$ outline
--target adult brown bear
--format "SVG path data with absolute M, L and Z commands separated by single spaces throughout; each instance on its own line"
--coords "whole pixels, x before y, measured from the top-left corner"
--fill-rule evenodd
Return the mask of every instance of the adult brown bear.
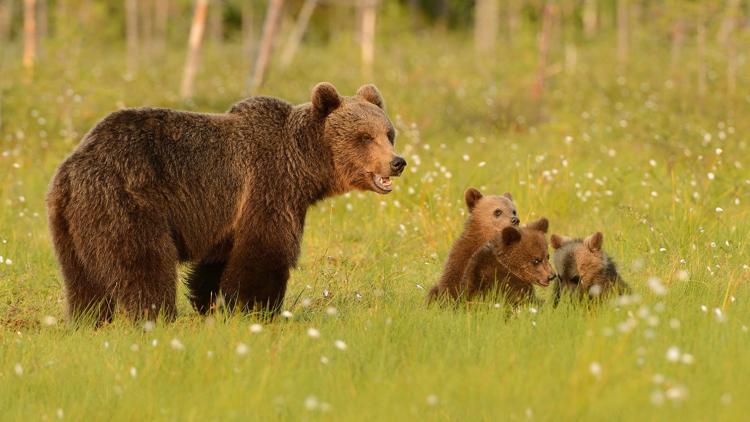
M 366 84 L 352 97 L 341 97 L 332 84 L 320 83 L 313 90 L 311 103 L 295 105 L 273 97 L 253 97 L 238 103 L 225 114 L 206 114 L 160 109 L 129 109 L 112 113 L 96 125 L 60 167 L 53 179 L 47 201 L 51 233 L 64 278 L 69 315 L 72 319 L 91 311 L 98 322 L 111 320 L 115 305 L 122 306 L 131 319 L 156 317 L 161 312 L 170 320 L 175 317 L 176 265 L 179 261 L 195 263 L 187 281 L 193 306 L 201 313 L 209 311 L 220 291 L 231 308 L 278 310 L 283 300 L 290 270 L 297 262 L 307 208 L 317 201 L 355 189 L 387 193 L 393 188 L 390 178 L 401 174 L 407 162 L 394 151 L 394 129 L 384 110 L 384 102 L 376 87 Z

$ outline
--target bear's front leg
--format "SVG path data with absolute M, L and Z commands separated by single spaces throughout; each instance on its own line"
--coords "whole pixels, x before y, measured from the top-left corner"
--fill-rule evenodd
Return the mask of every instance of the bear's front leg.
M 240 309 L 244 312 L 263 311 L 275 314 L 280 310 L 283 301 L 290 272 L 289 268 L 295 264 L 297 246 L 293 240 L 284 241 L 284 236 L 273 237 L 270 233 L 266 233 L 267 237 L 259 236 L 252 236 L 241 239 L 236 239 L 229 261 L 221 277 L 220 288 L 228 307 L 232 309 Z

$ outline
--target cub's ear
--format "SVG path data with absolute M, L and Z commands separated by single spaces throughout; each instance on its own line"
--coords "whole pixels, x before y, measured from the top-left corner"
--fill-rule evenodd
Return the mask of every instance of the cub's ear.
M 501 196 L 503 196 L 508 199 L 512 201 L 513 201 L 513 199 L 511 193 L 507 192 L 506 192 Z
M 584 239 L 583 243 L 589 250 L 593 252 L 600 251 L 602 247 L 603 241 L 603 235 L 601 232 L 597 232 Z
M 538 220 L 533 221 L 527 224 L 526 227 L 535 230 L 540 231 L 543 233 L 547 233 L 548 228 L 549 224 L 548 220 L 543 217 Z
M 324 117 L 340 106 L 342 100 L 335 87 L 331 84 L 327 82 L 321 82 L 314 87 L 312 94 L 312 105 L 315 111 L 320 115 Z
M 360 87 L 357 91 L 357 95 L 362 97 L 369 102 L 379 107 L 379 108 L 384 109 L 385 107 L 384 101 L 378 89 L 373 84 L 367 84 Z
M 552 234 L 550 238 L 551 244 L 554 249 L 558 249 L 563 246 L 562 245 L 570 240 L 568 237 L 562 236 L 556 234 Z
M 474 208 L 479 199 L 483 197 L 482 193 L 475 188 L 471 187 L 465 191 L 465 201 L 470 213 Z
M 501 233 L 502 241 L 504 246 L 509 246 L 516 242 L 520 241 L 521 237 L 521 231 L 514 226 L 510 226 L 503 229 Z

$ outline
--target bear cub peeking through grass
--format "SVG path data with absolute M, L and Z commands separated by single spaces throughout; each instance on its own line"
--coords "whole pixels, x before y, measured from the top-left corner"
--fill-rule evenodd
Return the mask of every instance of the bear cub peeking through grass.
M 461 282 L 461 288 L 468 300 L 479 295 L 493 294 L 502 295 L 507 305 L 515 306 L 539 302 L 535 296 L 533 285 L 547 287 L 555 276 L 549 261 L 548 246 L 545 237 L 548 227 L 548 219 L 543 218 L 530 222 L 523 228 L 508 227 L 482 247 L 473 255 L 464 272 Z
M 546 286 L 554 274 L 548 262 L 547 243 L 544 235 L 547 230 L 548 223 L 546 219 L 535 221 L 522 228 L 517 227 L 520 223 L 515 205 L 510 194 L 506 193 L 502 196 L 483 196 L 477 189 L 471 188 L 465 192 L 465 199 L 470 214 L 462 234 L 452 247 L 442 276 L 438 284 L 431 289 L 428 295 L 428 304 L 440 299 L 470 299 L 477 295 L 495 291 L 502 293 L 510 303 L 518 303 L 533 298 L 533 283 Z
M 568 295 L 575 299 L 602 299 L 614 293 L 619 294 L 629 294 L 631 289 L 618 273 L 615 262 L 602 250 L 603 236 L 602 232 L 597 232 L 583 239 L 575 239 L 553 234 L 550 239 L 554 250 L 553 258 L 558 274 L 558 279 L 554 291 L 554 303 L 558 304 L 562 295 Z

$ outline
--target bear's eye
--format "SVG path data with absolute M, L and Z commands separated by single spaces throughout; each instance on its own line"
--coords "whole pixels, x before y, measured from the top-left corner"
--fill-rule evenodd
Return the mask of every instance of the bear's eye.
M 494 212 L 494 216 L 496 217 L 500 217 L 503 213 L 504 212 L 500 209 L 496 209 Z
M 574 284 L 579 284 L 580 280 L 580 276 L 576 275 L 570 279 L 570 282 Z
M 517 215 L 517 212 L 514 208 L 513 213 L 514 216 Z
M 532 264 L 535 265 L 539 265 L 542 261 L 542 260 L 538 258 L 534 258 L 532 261 Z
M 359 135 L 359 140 L 364 143 L 372 142 L 373 138 L 370 134 L 364 133 Z

